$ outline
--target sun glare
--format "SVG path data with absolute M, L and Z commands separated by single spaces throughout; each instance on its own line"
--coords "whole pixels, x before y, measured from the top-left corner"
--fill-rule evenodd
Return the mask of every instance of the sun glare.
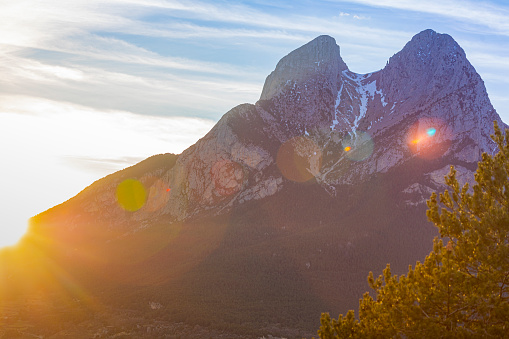
M 26 232 L 28 225 L 27 221 L 24 222 L 20 221 L 21 222 L 3 224 L 0 229 L 0 249 L 7 247 L 16 245 Z

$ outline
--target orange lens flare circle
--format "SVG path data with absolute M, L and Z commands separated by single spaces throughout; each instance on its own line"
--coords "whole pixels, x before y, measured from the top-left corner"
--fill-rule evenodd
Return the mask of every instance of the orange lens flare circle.
M 299 136 L 291 139 L 282 144 L 277 153 L 276 162 L 277 166 L 284 177 L 295 182 L 305 182 L 315 177 L 320 171 L 322 163 L 322 151 L 314 141 L 309 138 L 303 136 Z
M 120 183 L 117 187 L 116 191 L 116 195 L 117 201 L 120 207 L 127 211 L 133 212 L 138 210 L 143 207 L 147 199 L 147 193 L 142 183 L 135 179 L 126 179 Z
M 221 159 L 215 163 L 211 168 L 210 172 L 216 193 L 222 196 L 228 196 L 238 192 L 242 188 L 244 181 L 244 170 L 242 166 L 236 162 L 225 159 Z
M 374 143 L 371 137 L 368 133 L 360 131 L 356 131 L 354 135 L 347 135 L 341 142 L 347 158 L 354 161 L 361 161 L 367 159 L 373 152 L 374 147 Z
M 446 153 L 450 146 L 453 134 L 451 130 L 441 118 L 422 118 L 411 126 L 407 134 L 407 145 L 412 153 L 421 158 L 430 160 L 438 158 Z

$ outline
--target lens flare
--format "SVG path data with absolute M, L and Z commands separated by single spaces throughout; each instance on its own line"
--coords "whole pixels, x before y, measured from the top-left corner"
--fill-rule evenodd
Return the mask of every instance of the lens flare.
M 374 147 L 374 143 L 371 137 L 368 133 L 360 131 L 356 131 L 353 135 L 348 134 L 342 141 L 342 145 L 348 159 L 356 161 L 361 161 L 367 159 L 373 152 Z
M 291 139 L 282 144 L 277 154 L 276 163 L 280 171 L 284 177 L 290 180 L 298 182 L 305 182 L 315 177 L 320 171 L 322 163 L 322 151 L 314 141 L 309 138 L 303 136 L 299 136 Z
M 443 120 L 439 118 L 422 118 L 412 125 L 408 132 L 407 141 L 408 146 L 412 153 L 423 159 L 435 159 L 442 156 L 448 149 L 450 145 L 452 137 L 452 133 Z
M 116 192 L 116 196 L 118 204 L 125 210 L 133 212 L 139 210 L 145 203 L 147 198 L 147 194 L 145 189 L 142 183 L 135 179 L 126 179 L 120 183 L 117 187 Z

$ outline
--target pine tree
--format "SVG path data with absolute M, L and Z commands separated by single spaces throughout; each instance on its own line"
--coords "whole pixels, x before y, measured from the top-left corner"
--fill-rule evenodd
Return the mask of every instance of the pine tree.
M 460 187 L 453 166 L 445 179 L 448 189 L 438 195 L 434 192 L 428 202 L 427 218 L 438 228 L 440 236 L 434 239 L 433 249 L 423 263 L 417 262 L 415 267 L 410 266 L 407 274 L 401 276 L 391 275 L 390 264 L 376 280 L 371 271 L 368 277 L 369 286 L 375 291 L 375 299 L 367 291 L 359 303 L 359 320 L 355 319 L 353 310 L 332 320 L 328 314 L 322 314 L 320 328 L 318 334 L 320 338 L 442 338 L 509 337 L 509 129 L 503 135 L 495 122 L 495 133 L 491 136 L 500 151 L 494 156 L 484 153 L 475 174 L 475 184 L 471 189 L 468 183 Z

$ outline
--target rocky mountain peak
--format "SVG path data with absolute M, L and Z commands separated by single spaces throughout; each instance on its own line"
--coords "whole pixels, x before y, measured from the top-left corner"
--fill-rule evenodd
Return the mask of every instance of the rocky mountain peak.
M 395 102 L 411 100 L 412 105 L 430 95 L 438 99 L 446 96 L 469 83 L 481 81 L 479 76 L 467 59 L 465 53 L 452 37 L 446 34 L 441 34 L 429 29 L 417 34 L 408 42 L 402 50 L 391 57 L 387 65 L 383 70 L 383 75 L 379 81 L 389 99 Z
M 415 47 L 413 46 L 430 48 L 431 49 L 437 47 L 443 47 L 447 45 L 455 45 L 456 47 L 460 47 L 456 42 L 450 35 L 446 34 L 437 33 L 437 32 L 431 29 L 427 29 L 420 32 L 413 36 L 411 40 L 407 43 L 405 47 L 410 48 Z
M 441 56 L 453 53 L 456 54 L 456 58 L 466 58 L 465 53 L 454 39 L 450 35 L 438 33 L 431 29 L 427 29 L 413 36 L 412 38 L 397 55 L 413 55 L 424 63 L 427 61 L 440 61 L 438 60 L 433 60 L 432 57 Z
M 140 220 L 158 215 L 167 215 L 173 220 L 183 220 L 208 210 L 220 213 L 252 200 L 261 200 L 280 192 L 292 181 L 299 182 L 312 179 L 333 197 L 337 187 L 359 185 L 380 174 L 389 175 L 420 161 L 429 163 L 425 169 L 417 171 L 414 178 L 401 188 L 402 192 L 425 192 L 411 203 L 422 204 L 422 198 L 432 190 L 440 188 L 441 180 L 451 164 L 466 168 L 462 173 L 471 174 L 484 151 L 492 152 L 490 136 L 494 119 L 503 124 L 491 105 L 482 80 L 466 58 L 465 53 L 449 35 L 427 30 L 414 36 L 406 46 L 392 57 L 384 69 L 372 73 L 358 74 L 351 72 L 341 58 L 339 47 L 333 38 L 322 35 L 285 56 L 267 78 L 260 101 L 255 104 L 240 105 L 227 112 L 209 133 L 177 157 L 171 167 L 155 170 L 139 177 L 143 184 L 155 182 L 152 178 L 160 180 L 147 189 L 157 193 L 160 186 L 170 188 L 156 213 L 148 208 L 132 214 Z M 121 220 L 126 211 L 117 208 L 114 216 L 105 201 L 115 206 L 114 188 L 119 182 L 112 182 L 101 201 L 93 200 L 87 210 L 107 209 L 112 220 Z
M 447 138 L 459 140 L 467 139 L 472 140 L 472 148 L 461 152 L 451 145 L 450 150 L 456 157 L 475 162 L 479 160 L 482 152 L 487 150 L 490 142 L 489 136 L 494 120 L 501 121 L 490 102 L 482 79 L 468 60 L 464 51 L 452 37 L 446 34 L 440 34 L 430 29 L 417 34 L 408 42 L 402 50 L 394 55 L 380 74 L 377 84 L 387 100 L 394 103 L 397 107 L 393 124 L 403 120 L 421 119 L 425 118 L 438 119 L 448 128 Z
M 334 38 L 326 35 L 322 35 L 288 54 L 279 61 L 275 69 L 266 79 L 260 99 L 263 100 L 268 100 L 280 94 L 285 88 L 294 86 L 294 84 L 301 84 L 320 75 L 329 78 L 333 83 L 337 82 L 337 78 L 341 71 L 348 69 L 340 55 L 340 50 Z

